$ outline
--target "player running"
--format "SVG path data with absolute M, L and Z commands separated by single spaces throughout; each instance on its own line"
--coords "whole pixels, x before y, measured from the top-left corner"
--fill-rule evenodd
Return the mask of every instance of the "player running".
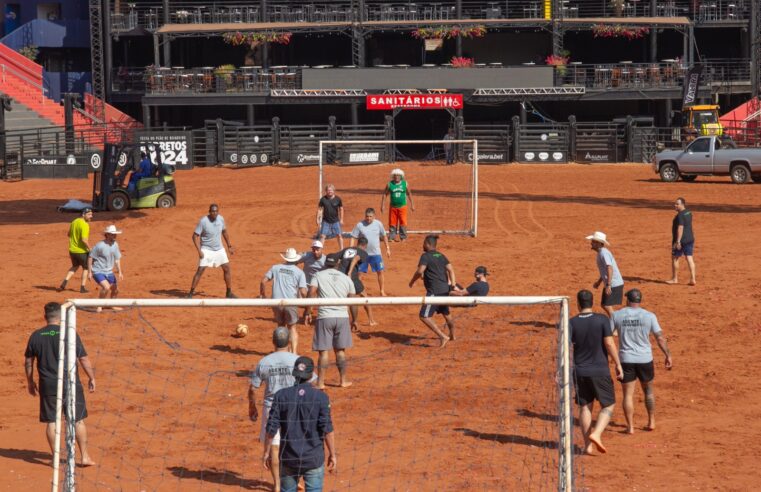
M 382 195 L 380 210 L 383 212 L 386 195 L 390 195 L 389 222 L 389 239 L 393 241 L 399 240 L 404 241 L 407 237 L 407 197 L 409 200 L 411 211 L 415 210 L 411 192 L 408 184 L 404 177 L 404 171 L 398 168 L 391 171 L 391 180 L 386 186 Z

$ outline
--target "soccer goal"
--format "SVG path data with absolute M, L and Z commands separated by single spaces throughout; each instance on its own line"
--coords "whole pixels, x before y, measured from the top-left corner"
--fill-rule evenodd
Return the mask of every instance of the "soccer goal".
M 349 224 L 362 220 L 365 208 L 376 208 L 376 216 L 388 227 L 388 207 L 380 214 L 381 197 L 393 169 L 401 169 L 408 184 L 415 210 L 407 202 L 408 234 L 456 234 L 477 236 L 478 227 L 478 140 L 321 140 L 319 144 L 319 168 L 318 197 L 324 196 L 326 185 L 332 184 L 345 204 L 347 211 Z M 388 196 L 384 205 L 389 206 Z
M 414 297 L 282 300 L 258 299 L 168 299 L 71 300 L 62 307 L 58 400 L 59 414 L 74 415 L 76 392 L 67 390 L 76 383 L 76 338 L 78 334 L 96 371 L 96 393 L 85 393 L 90 454 L 97 466 L 76 468 L 73 418 L 57 421 L 52 490 L 98 489 L 141 490 L 258 490 L 270 487 L 271 474 L 261 466 L 260 423 L 249 420 L 247 392 L 251 373 L 261 358 L 273 351 L 271 306 L 372 305 L 380 326 L 360 326 L 347 353 L 349 388 L 340 388 L 332 353 L 326 381 L 337 445 L 338 467 L 336 473 L 325 473 L 325 490 L 554 490 L 568 492 L 579 486 L 580 460 L 574 461 L 567 297 L 487 297 Z M 457 337 L 440 350 L 436 339 L 416 318 L 424 304 L 449 305 Z M 317 359 L 311 348 L 312 327 L 300 325 L 300 353 Z M 250 326 L 245 338 L 230 338 L 238 322 Z M 259 389 L 255 401 L 260 413 L 264 389 Z

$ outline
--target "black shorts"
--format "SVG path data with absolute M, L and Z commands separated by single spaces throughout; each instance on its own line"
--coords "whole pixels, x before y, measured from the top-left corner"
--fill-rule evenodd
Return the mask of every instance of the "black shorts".
M 603 289 L 602 298 L 602 306 L 614 306 L 621 305 L 623 300 L 623 296 L 624 284 L 619 286 L 611 288 L 611 294 L 609 295 L 606 294 L 606 289 Z
M 358 296 L 359 295 L 363 292 L 364 292 L 365 288 L 362 282 L 358 278 L 356 279 L 352 279 L 355 288 L 355 292 Z
M 51 423 L 56 421 L 56 394 L 48 395 L 40 394 L 40 412 L 39 421 L 45 423 Z M 82 420 L 87 417 L 88 413 L 87 412 L 83 388 L 79 383 L 76 390 L 76 399 L 75 422 Z M 64 393 L 64 399 L 63 403 L 65 406 L 66 398 L 66 394 Z M 64 417 L 66 413 L 64 407 L 63 411 Z
M 597 399 L 604 408 L 615 403 L 615 394 L 613 382 L 611 376 L 606 376 L 576 376 L 575 382 L 576 390 L 576 402 L 580 405 L 586 405 L 592 403 Z
M 654 379 L 654 365 L 653 361 L 646 363 L 622 363 L 623 373 L 622 383 L 628 383 L 637 380 L 644 383 L 648 383 Z
M 419 316 L 422 318 L 429 318 L 438 313 L 447 316 L 450 314 L 450 306 L 446 305 L 442 305 L 424 304 L 420 310 Z M 426 296 L 429 297 L 435 296 L 436 297 L 448 297 L 449 293 L 434 294 L 430 292 L 426 292 Z
M 89 257 L 88 253 L 75 253 L 69 252 L 72 267 L 81 267 L 85 270 L 88 270 L 88 257 Z

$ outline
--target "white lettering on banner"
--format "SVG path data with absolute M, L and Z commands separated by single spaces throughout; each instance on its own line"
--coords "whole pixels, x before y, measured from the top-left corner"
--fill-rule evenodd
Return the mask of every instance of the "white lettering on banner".
M 563 153 L 561 152 L 554 152 L 552 155 L 552 156 L 555 161 L 559 161 L 563 159 Z
M 161 153 L 161 163 L 173 166 L 184 166 L 189 165 L 188 150 L 188 136 L 185 134 L 176 135 L 168 134 L 147 134 L 138 136 L 138 140 L 141 145 L 141 151 L 149 153 L 151 159 L 155 164 L 157 161 L 156 147 L 157 145 Z
M 585 160 L 593 161 L 598 162 L 605 162 L 609 160 L 609 154 L 605 153 L 603 154 L 592 154 L 591 152 L 587 152 L 584 157 Z
M 298 154 L 297 157 L 297 161 L 298 163 L 302 163 L 308 161 L 319 161 L 319 155 L 312 155 Z
M 380 160 L 380 152 L 365 152 L 361 153 L 349 153 L 349 162 L 374 162 Z
M 478 152 L 478 160 L 486 162 L 492 161 L 496 162 L 497 161 L 505 161 L 506 159 L 505 153 L 482 153 Z M 473 160 L 473 153 L 469 152 L 467 155 L 467 160 L 472 163 Z
M 541 160 L 546 160 L 549 158 L 549 154 L 546 152 L 540 152 L 538 155 L 538 156 L 540 159 Z
M 39 158 L 30 158 L 26 159 L 26 164 L 29 165 L 54 165 L 58 163 L 58 159 L 56 158 L 51 159 Z
M 524 155 L 525 159 L 528 160 L 533 160 L 535 157 L 535 153 L 531 152 L 526 152 Z

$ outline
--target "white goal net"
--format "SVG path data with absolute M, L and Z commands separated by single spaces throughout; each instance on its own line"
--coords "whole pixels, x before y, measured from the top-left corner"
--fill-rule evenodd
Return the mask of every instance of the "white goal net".
M 347 375 L 353 386 L 340 388 L 333 353 L 325 378 L 339 462 L 335 473 L 325 472 L 325 490 L 420 490 L 443 491 L 482 490 L 572 490 L 579 463 L 574 461 L 569 372 L 568 302 L 566 297 L 494 297 L 416 297 L 278 300 L 260 299 L 166 299 L 73 300 L 62 307 L 61 356 L 65 349 L 71 357 L 59 370 L 59 403 L 67 415 L 74 415 L 76 392 L 66 390 L 76 382 L 75 339 L 78 334 L 96 371 L 97 391 L 85 394 L 90 455 L 97 465 L 85 468 L 75 467 L 74 418 L 57 422 L 56 434 L 66 437 L 54 461 L 53 490 L 271 490 L 272 476 L 262 465 L 263 446 L 259 441 L 261 423 L 249 420 L 247 393 L 251 372 L 265 355 L 273 352 L 271 307 L 275 305 L 373 305 L 379 326 L 361 326 L 347 352 Z M 449 305 L 458 337 L 439 350 L 438 340 L 417 318 L 422 304 Z M 318 360 L 311 350 L 312 326 L 299 325 L 301 354 Z M 242 338 L 230 337 L 238 323 L 248 324 L 248 334 Z M 258 390 L 256 404 L 261 411 L 263 391 Z M 443 319 L 435 314 L 434 320 L 443 327 Z
M 390 196 L 386 197 L 382 214 L 380 207 L 385 188 L 391 179 L 391 172 L 398 169 L 404 172 L 404 179 L 410 191 L 411 198 L 407 200 L 407 230 L 408 234 L 423 233 L 478 235 L 478 142 L 473 140 L 326 140 L 319 143 L 319 171 L 318 194 L 323 197 L 326 185 L 333 185 L 347 210 L 347 223 L 351 225 L 362 219 L 366 208 L 374 208 L 377 216 L 388 228 Z

